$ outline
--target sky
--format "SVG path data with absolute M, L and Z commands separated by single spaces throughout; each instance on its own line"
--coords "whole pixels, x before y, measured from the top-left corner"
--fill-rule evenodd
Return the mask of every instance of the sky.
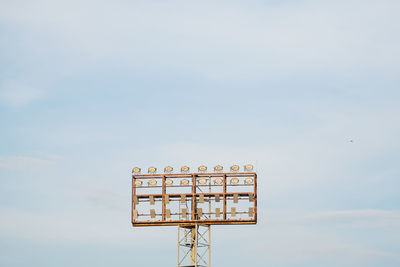
M 249 226 L 212 226 L 212 266 L 339 267 L 400 267 L 400 35 L 399 1 L 395 0 L 303 0 L 195 1 L 57 0 L 0 0 L 0 265 L 9 267 L 172 266 L 176 265 L 176 227 L 133 228 L 130 223 L 131 169 L 136 166 L 143 168 L 187 165 L 193 167 L 253 163 L 258 172 L 258 224 Z

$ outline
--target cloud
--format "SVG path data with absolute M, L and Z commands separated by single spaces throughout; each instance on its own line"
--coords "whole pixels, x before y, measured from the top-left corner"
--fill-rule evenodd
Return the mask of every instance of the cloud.
M 2 20 L 11 25 L 17 25 L 26 31 L 44 35 L 47 39 L 56 40 L 57 45 L 88 59 L 114 61 L 117 57 L 121 64 L 133 65 L 142 67 L 182 68 L 205 75 L 215 79 L 225 77 L 235 78 L 234 72 L 242 75 L 263 77 L 269 72 L 282 73 L 316 71 L 325 70 L 343 72 L 358 70 L 372 69 L 376 71 L 393 68 L 400 57 L 399 48 L 400 38 L 394 34 L 398 20 L 396 11 L 400 4 L 395 1 L 321 1 L 310 0 L 301 2 L 291 1 L 278 4 L 255 2 L 244 4 L 209 1 L 189 4 L 179 1 L 165 2 L 128 2 L 82 1 L 26 1 L 22 9 L 19 4 L 11 2 L 3 6 Z
M 82 198 L 84 200 L 90 202 L 93 206 L 100 207 L 111 210 L 126 210 L 126 207 L 122 207 L 121 208 L 120 203 L 125 201 L 124 200 L 123 195 L 117 193 L 109 190 L 101 189 L 97 189 L 97 190 L 93 188 L 95 186 L 93 186 L 89 189 L 82 189 L 82 190 L 78 192 L 78 196 Z
M 361 210 L 335 210 L 331 211 L 309 212 L 280 211 L 264 211 L 262 217 L 268 225 L 277 226 L 285 225 L 289 226 L 308 226 L 327 225 L 332 226 L 354 228 L 358 227 L 367 228 L 396 228 L 400 230 L 399 220 L 400 222 L 400 210 L 386 210 L 365 209 Z
M 169 239 L 173 239 L 176 235 L 170 235 L 171 230 L 173 231 L 176 229 L 167 228 L 170 230 L 149 228 L 132 229 L 130 222 L 130 214 L 128 208 L 125 213 L 119 210 L 101 209 L 96 209 L 91 204 L 89 208 L 82 203 L 81 207 L 71 210 L 55 211 L 48 213 L 23 209 L 0 207 L 0 211 L 4 219 L 0 221 L 0 235 L 20 239 L 28 239 L 37 242 L 50 241 L 58 243 L 69 242 L 80 244 L 100 244 L 129 245 L 145 245 L 150 246 L 154 245 L 151 237 L 155 237 L 159 238 L 158 243 L 162 243 Z M 139 243 L 132 243 L 134 239 L 142 241 Z
M 28 84 L 13 80 L 5 80 L 0 86 L 0 101 L 4 104 L 11 107 L 15 108 L 19 108 L 27 105 L 39 99 L 43 96 L 43 91 L 29 85 Z
M 399 256 L 389 251 L 371 246 L 360 244 L 356 241 L 352 240 L 346 240 L 345 234 L 339 233 L 332 231 L 318 232 L 309 227 L 300 228 L 296 227 L 283 227 L 277 228 L 275 227 L 271 229 L 263 231 L 257 237 L 253 237 L 265 240 L 263 243 L 259 242 L 251 246 L 246 242 L 244 249 L 250 257 L 255 257 L 257 261 L 267 261 L 276 264 L 288 264 L 290 265 L 308 262 L 323 264 L 326 266 L 362 266 L 375 261 L 382 262 L 386 260 L 392 260 L 399 262 Z M 245 240 L 252 239 L 247 236 Z
M 320 212 L 314 213 L 297 218 L 295 222 L 312 223 L 322 223 L 326 222 L 343 226 L 360 227 L 360 226 L 373 228 L 378 227 L 395 227 L 399 228 L 400 216 L 400 211 L 396 210 L 348 210 L 346 211 L 338 211 Z
M 379 210 L 337 210 L 317 212 L 281 211 L 264 210 L 263 218 L 257 226 L 239 230 L 225 228 L 224 238 L 226 243 L 234 243 L 241 239 L 241 243 L 237 247 L 241 252 L 245 251 L 249 257 L 255 257 L 255 262 L 267 262 L 277 264 L 297 264 L 315 262 L 329 266 L 367 266 L 372 262 L 382 262 L 388 261 L 400 262 L 400 257 L 390 249 L 399 245 L 400 237 L 394 237 L 393 233 L 400 232 L 400 226 L 398 222 L 400 217 L 400 210 L 391 211 Z M 375 243 L 377 239 L 387 243 L 389 248 L 382 247 Z M 221 233 L 215 233 L 217 240 L 222 238 Z M 357 233 L 363 236 L 358 238 Z M 369 240 L 368 235 L 374 242 Z
M 41 170 L 50 166 L 54 163 L 55 160 L 59 160 L 60 158 L 61 157 L 53 156 L 49 158 L 42 158 L 26 156 L 7 156 L 5 157 L 0 157 L 0 169 L 5 169 L 21 171 L 34 170 Z

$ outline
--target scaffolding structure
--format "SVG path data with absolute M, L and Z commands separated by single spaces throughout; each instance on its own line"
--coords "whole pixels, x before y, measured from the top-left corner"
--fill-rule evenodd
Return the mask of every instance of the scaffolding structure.
M 210 267 L 211 257 L 211 244 L 210 246 L 211 238 L 211 225 L 194 224 L 196 225 L 178 226 L 177 261 L 177 267 Z

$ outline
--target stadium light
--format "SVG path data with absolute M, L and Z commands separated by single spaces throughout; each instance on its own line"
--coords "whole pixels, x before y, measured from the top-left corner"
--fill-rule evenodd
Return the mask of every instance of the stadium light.
M 148 173 L 156 173 L 157 169 L 158 168 L 153 167 L 149 167 L 148 169 Z
M 187 166 L 182 166 L 181 168 L 181 172 L 187 173 L 188 171 L 189 173 L 190 168 Z
M 189 266 L 210 266 L 209 257 L 204 260 L 203 255 L 208 255 L 211 248 L 209 239 L 211 225 L 244 225 L 257 223 L 257 176 L 252 165 L 248 164 L 244 166 L 244 172 L 240 172 L 239 165 L 230 166 L 230 172 L 223 172 L 222 165 L 217 165 L 213 168 L 213 172 L 208 172 L 205 165 L 198 166 L 198 172 L 189 173 L 189 166 L 180 167 L 181 173 L 173 173 L 173 168 L 169 166 L 160 169 L 165 173 L 157 173 L 157 167 L 148 167 L 148 174 L 141 174 L 139 166 L 132 169 L 132 206 L 131 221 L 133 226 L 151 226 L 178 225 L 178 267 Z
M 223 170 L 223 166 L 219 165 L 218 165 L 214 167 L 214 171 L 217 172 L 221 172 Z
M 198 183 L 202 185 L 206 184 L 207 183 L 207 179 L 203 178 L 202 178 L 198 180 Z
M 216 178 L 214 181 L 214 184 L 221 185 L 222 185 L 223 181 L 224 180 L 220 178 Z
M 164 168 L 164 172 L 167 173 L 171 173 L 173 171 L 173 167 L 169 166 L 168 166 Z
M 155 180 L 150 180 L 149 182 L 148 180 L 148 185 L 151 186 L 155 186 L 157 183 L 157 181 Z
M 132 169 L 132 173 L 133 173 L 137 174 L 141 172 L 141 169 L 137 167 L 135 167 Z
M 180 184 L 181 182 L 181 185 L 188 185 L 189 184 L 189 180 L 188 179 L 185 179 L 181 180 Z
M 231 184 L 238 184 L 239 180 L 238 178 L 232 178 L 230 181 Z
M 238 172 L 240 168 L 238 165 L 234 165 L 230 167 L 232 173 L 233 172 Z
M 251 178 L 246 178 L 245 180 L 245 184 L 252 184 L 253 183 L 253 179 Z
M 254 167 L 253 165 L 249 164 L 248 164 L 244 166 L 244 170 L 247 171 L 253 171 Z
M 207 167 L 203 165 L 202 164 L 199 168 L 198 166 L 198 170 L 199 172 L 203 172 L 207 171 Z

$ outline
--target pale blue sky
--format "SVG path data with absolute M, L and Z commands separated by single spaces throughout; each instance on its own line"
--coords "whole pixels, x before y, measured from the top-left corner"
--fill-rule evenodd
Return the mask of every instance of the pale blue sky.
M 230 226 L 212 227 L 213 266 L 342 267 L 396 267 L 400 265 L 400 102 L 400 36 L 399 2 L 386 0 L 305 1 L 90 1 L 0 0 L 0 265 L 9 267 L 130 266 L 176 266 L 176 228 L 132 228 L 130 224 L 130 171 L 132 167 L 197 165 L 204 164 L 208 166 L 255 163 L 259 174 L 259 223 L 255 226 Z

